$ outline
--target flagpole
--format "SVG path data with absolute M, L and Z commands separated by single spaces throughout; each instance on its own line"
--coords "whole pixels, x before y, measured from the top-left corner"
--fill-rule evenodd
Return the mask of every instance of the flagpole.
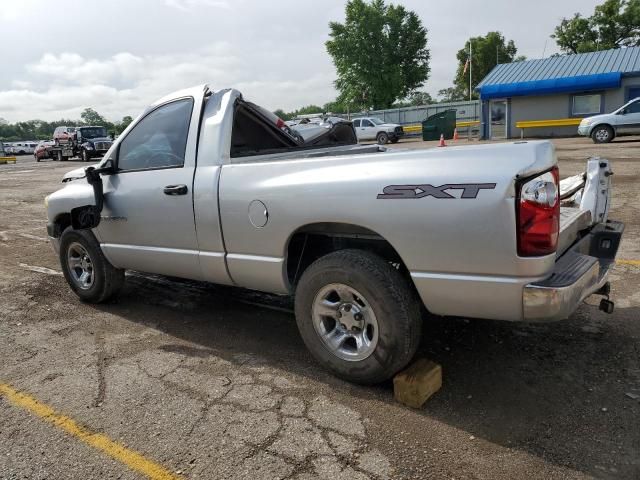
M 472 44 L 471 39 L 469 42 L 470 46 L 469 53 L 469 101 L 473 100 L 472 99 Z

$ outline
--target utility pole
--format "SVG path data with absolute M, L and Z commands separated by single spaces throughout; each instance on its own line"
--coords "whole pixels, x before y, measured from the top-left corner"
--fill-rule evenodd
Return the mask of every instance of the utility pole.
M 469 101 L 473 100 L 472 99 L 472 43 L 470 39 L 469 44 L 469 95 Z

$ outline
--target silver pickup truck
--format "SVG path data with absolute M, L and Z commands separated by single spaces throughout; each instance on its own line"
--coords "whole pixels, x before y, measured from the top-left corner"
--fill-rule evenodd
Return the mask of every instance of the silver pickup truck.
M 624 226 L 608 219 L 611 168 L 606 160 L 589 159 L 585 172 L 560 184 L 553 144 L 543 141 L 418 150 L 388 150 L 380 145 L 359 146 L 351 122 L 338 122 L 298 132 L 267 111 L 247 101 L 235 89 L 215 90 L 200 86 L 171 94 L 148 107 L 120 136 L 97 166 L 78 169 L 64 176 L 64 187 L 46 198 L 49 236 L 71 289 L 85 302 L 102 302 L 114 296 L 123 284 L 125 269 L 211 282 L 295 297 L 296 319 L 302 338 L 315 358 L 337 375 L 354 382 L 371 383 L 386 380 L 409 363 L 420 341 L 423 307 L 432 314 L 518 321 L 550 321 L 568 317 L 589 294 L 605 295 L 600 308 L 609 311 L 607 272 L 614 261 Z

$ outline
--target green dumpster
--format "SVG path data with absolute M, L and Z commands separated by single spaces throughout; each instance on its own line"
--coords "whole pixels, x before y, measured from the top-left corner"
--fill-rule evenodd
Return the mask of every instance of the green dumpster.
M 441 135 L 444 135 L 444 139 L 452 139 L 454 135 L 454 131 L 456 127 L 456 109 L 449 109 L 435 114 L 425 119 L 422 123 L 422 136 L 423 140 L 439 140 Z

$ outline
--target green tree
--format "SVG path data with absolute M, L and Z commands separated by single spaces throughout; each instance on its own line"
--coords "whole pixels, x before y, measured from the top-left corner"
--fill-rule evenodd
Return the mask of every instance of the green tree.
M 573 54 L 632 46 L 640 46 L 640 0 L 606 0 L 600 5 L 596 7 L 593 15 L 589 17 L 584 17 L 577 13 L 569 19 L 563 18 L 551 36 L 563 52 Z
M 323 108 L 319 106 L 315 105 L 307 105 L 309 106 L 302 107 L 296 111 L 295 110 L 294 115 L 304 115 L 322 113 L 324 112 Z
M 326 49 L 332 58 L 337 71 L 338 79 L 334 82 L 339 92 L 338 101 L 354 109 L 365 109 L 371 107 L 376 109 L 389 108 L 396 100 L 406 98 L 428 79 L 430 54 L 427 45 L 427 32 L 417 14 L 400 5 L 386 4 L 384 0 L 372 0 L 369 4 L 363 0 L 349 0 L 345 8 L 346 17 L 344 23 L 333 22 L 329 23 L 331 39 L 326 42 Z
M 345 114 L 349 112 L 349 108 L 342 102 L 338 100 L 334 100 L 336 101 L 325 103 L 323 106 L 323 110 L 327 113 L 341 114 Z
M 433 98 L 428 92 L 421 91 L 417 91 L 411 94 L 410 94 L 408 98 L 398 102 L 394 103 L 393 107 L 396 108 L 427 105 L 437 103 Z
M 292 118 L 290 113 L 284 112 L 284 110 L 280 109 L 278 109 L 273 112 L 276 116 L 277 116 L 283 120 L 289 120 Z
M 91 108 L 85 108 L 81 114 L 81 118 L 84 123 L 88 125 L 94 125 L 105 126 L 106 123 L 108 123 L 105 118 L 101 116 L 98 112 Z
M 471 68 L 473 85 L 471 87 L 473 99 L 479 97 L 473 90 L 478 83 L 499 63 L 509 63 L 515 61 L 517 50 L 513 40 L 506 41 L 504 37 L 500 32 L 495 31 L 489 32 L 484 36 L 474 37 L 467 40 L 463 49 L 459 50 L 456 56 L 458 61 L 458 66 L 455 79 L 454 84 L 458 91 L 466 92 L 467 99 L 469 95 L 469 68 Z M 470 42 L 472 47 L 471 62 L 467 65 L 469 57 L 469 50 Z
M 444 103 L 459 101 L 465 100 L 465 91 L 455 86 L 447 88 L 438 91 L 438 96 L 443 104 Z
M 115 133 L 118 134 L 122 133 L 128 126 L 132 123 L 133 119 L 131 116 L 124 116 L 121 121 L 115 124 L 114 127 Z

